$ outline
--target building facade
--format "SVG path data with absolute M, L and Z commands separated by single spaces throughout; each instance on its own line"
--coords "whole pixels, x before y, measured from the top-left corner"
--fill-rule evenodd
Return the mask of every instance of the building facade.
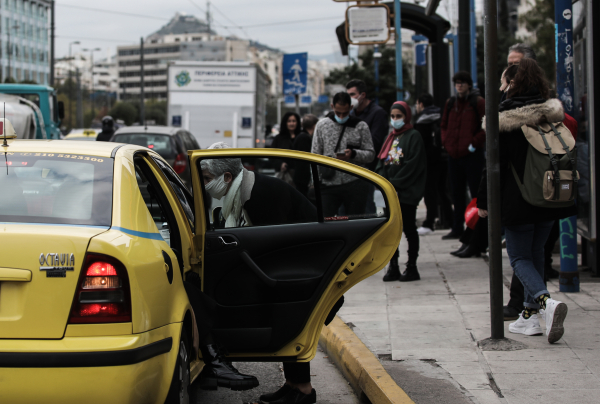
M 0 54 L 1 58 L 0 71 L 2 83 L 9 77 L 17 81 L 31 81 L 48 85 L 50 70 L 49 56 L 50 52 L 49 27 L 50 11 L 50 1 L 44 0 L 0 0 Z

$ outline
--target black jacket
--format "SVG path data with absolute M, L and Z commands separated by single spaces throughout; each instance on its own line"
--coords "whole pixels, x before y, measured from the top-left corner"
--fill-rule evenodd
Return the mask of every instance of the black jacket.
M 548 208 L 533 206 L 524 200 L 512 172 L 511 163 L 514 167 L 521 182 L 523 181 L 527 152 L 529 145 L 522 131 L 521 126 L 526 124 L 533 125 L 545 122 L 561 122 L 564 118 L 564 112 L 561 102 L 556 99 L 543 100 L 537 90 L 527 95 L 509 99 L 501 103 L 499 119 L 499 141 L 501 185 L 501 212 L 503 225 L 517 225 L 537 223 L 569 217 L 576 214 L 577 210 L 575 205 L 565 208 Z M 482 197 L 487 194 L 487 178 L 484 174 L 478 194 Z M 478 200 L 478 208 L 487 209 L 487 202 Z M 485 128 L 485 117 L 482 126 Z
M 261 175 L 255 172 L 255 181 L 251 193 L 250 199 L 243 205 L 248 215 L 253 226 L 276 225 L 296 223 L 317 222 L 318 220 L 316 209 L 308 199 L 302 195 L 290 185 L 283 181 L 273 177 Z
M 389 133 L 389 124 L 387 112 L 378 105 L 371 101 L 365 109 L 359 113 L 354 110 L 350 111 L 352 115 L 363 121 L 368 125 L 371 135 L 376 157 L 378 154 Z M 377 159 L 373 159 L 375 160 L 367 165 L 368 169 L 374 170 L 377 164 Z
M 97 135 L 96 140 L 97 141 L 108 141 L 111 139 L 115 132 L 114 130 L 107 131 L 103 130 Z
M 297 190 L 305 196 L 307 195 L 309 183 L 311 178 L 310 163 L 302 160 L 294 160 L 295 169 L 293 179 Z M 311 153 L 312 137 L 306 132 L 302 131 L 295 139 L 293 145 L 293 150 Z
M 441 161 L 441 155 L 442 151 L 441 142 L 441 131 L 440 127 L 441 119 L 441 109 L 436 106 L 432 105 L 425 108 L 421 113 L 416 116 L 416 122 L 413 127 L 421 134 L 427 158 L 427 163 L 428 167 L 435 167 L 439 165 Z

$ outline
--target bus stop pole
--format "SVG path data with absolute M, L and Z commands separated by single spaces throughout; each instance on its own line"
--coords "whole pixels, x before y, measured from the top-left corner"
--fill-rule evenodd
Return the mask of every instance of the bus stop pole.
M 498 68 L 497 70 L 498 52 L 497 4 L 495 0 L 484 0 L 484 55 L 486 108 L 485 106 L 486 126 L 487 176 L 488 219 L 490 294 L 491 339 L 504 339 L 503 299 L 503 285 L 501 239 L 500 192 L 499 130 L 499 117 L 498 113 L 499 95 Z
M 395 0 L 394 5 L 395 36 L 396 64 L 396 101 L 404 101 L 403 78 L 402 50 L 401 21 L 401 4 L 400 0 Z

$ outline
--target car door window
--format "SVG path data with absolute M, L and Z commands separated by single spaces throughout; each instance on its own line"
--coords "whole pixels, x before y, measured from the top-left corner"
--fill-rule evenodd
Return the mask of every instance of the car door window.
M 195 218 L 193 209 L 194 205 L 193 197 L 191 193 L 183 183 L 178 175 L 173 171 L 171 167 L 162 160 L 152 155 L 153 159 L 167 178 L 184 211 L 193 232 L 194 232 Z
M 370 181 L 341 170 L 309 163 L 300 159 L 246 158 L 222 158 L 218 159 L 204 159 L 199 162 L 203 178 L 204 192 L 212 196 L 212 210 L 207 212 L 207 221 L 215 228 L 245 227 L 363 219 L 382 217 L 386 216 L 386 202 L 381 191 Z

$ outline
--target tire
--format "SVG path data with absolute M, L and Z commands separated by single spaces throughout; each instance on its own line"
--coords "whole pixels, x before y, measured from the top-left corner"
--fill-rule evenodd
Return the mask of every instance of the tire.
M 191 347 L 186 329 L 185 327 L 182 327 L 180 342 L 178 350 L 177 359 L 170 387 L 164 404 L 189 404 L 190 402 L 189 390 L 190 386 L 190 373 Z

